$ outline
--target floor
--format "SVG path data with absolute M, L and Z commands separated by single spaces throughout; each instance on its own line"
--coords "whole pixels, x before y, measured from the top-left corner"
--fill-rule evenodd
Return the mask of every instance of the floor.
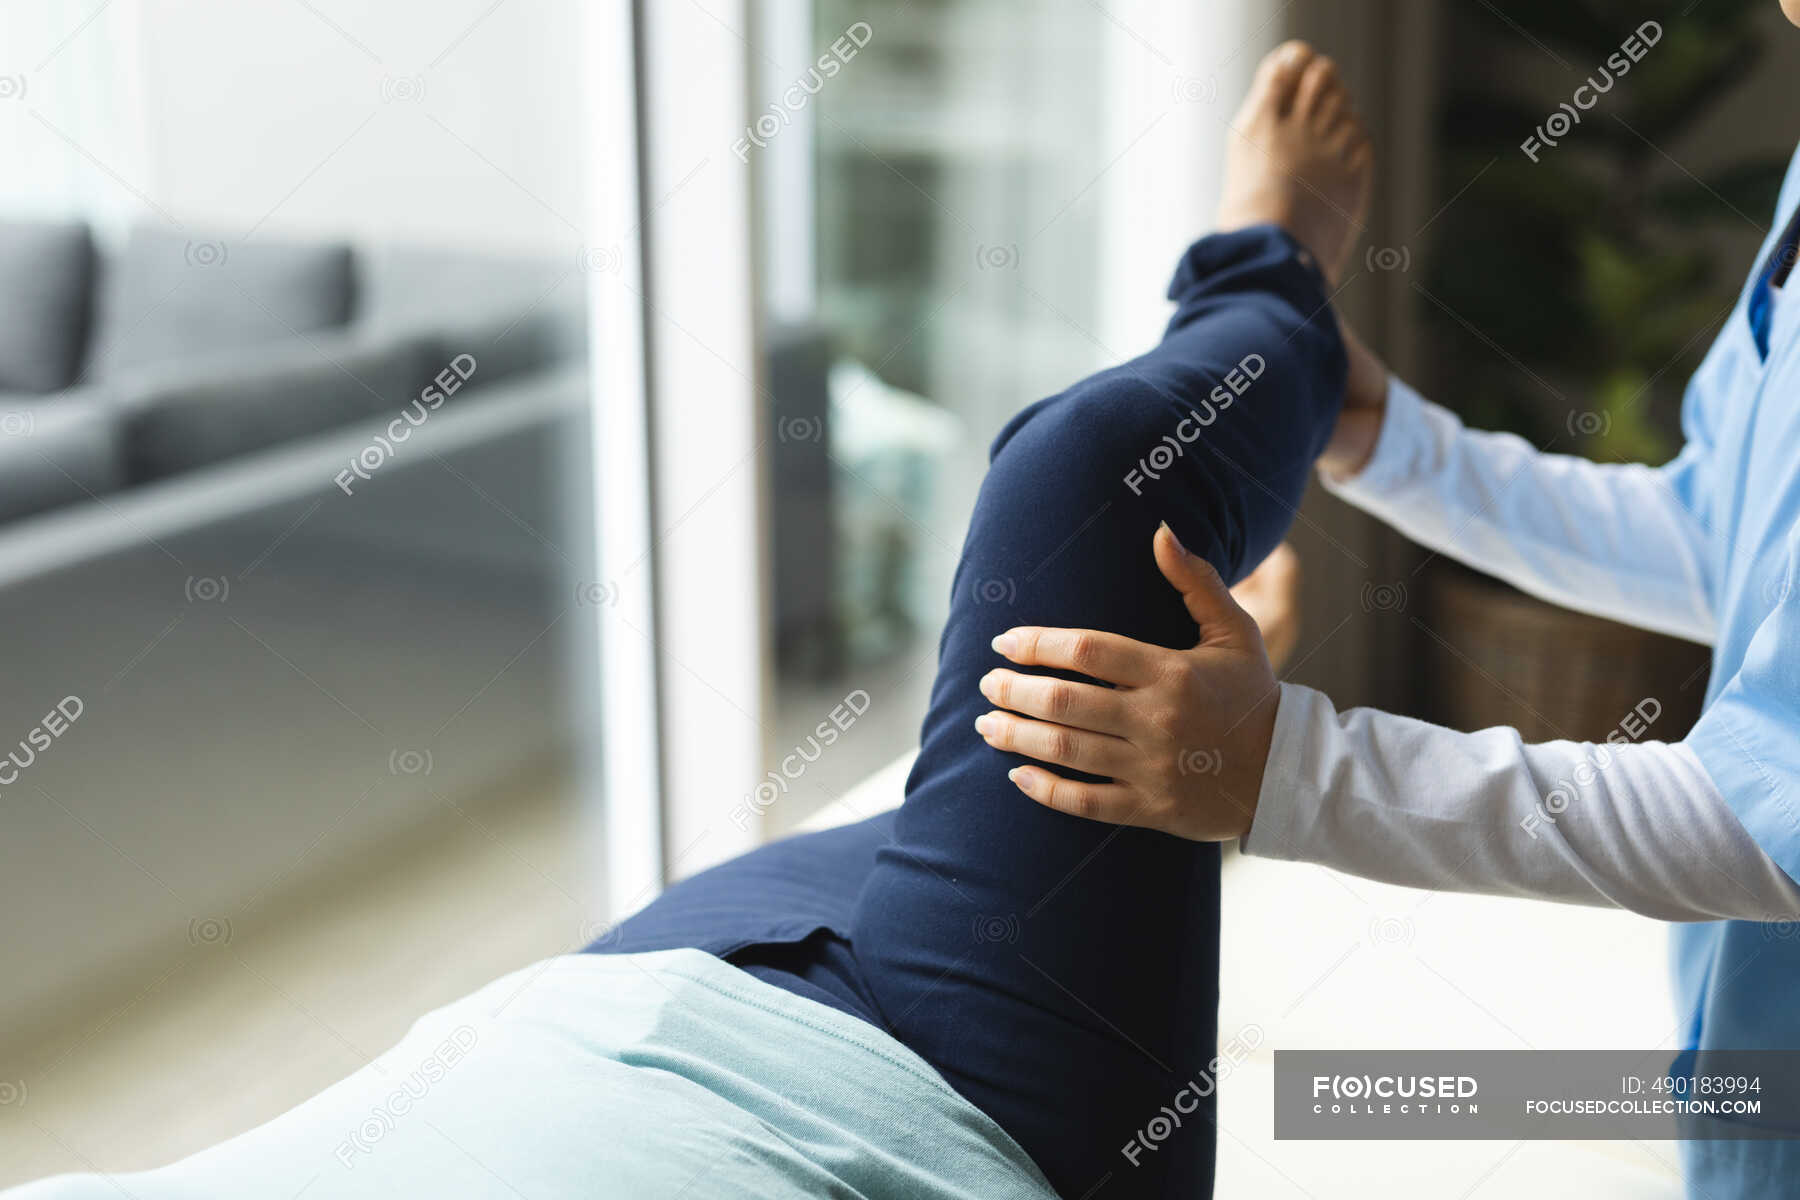
M 1221 1083 L 1218 1196 L 1280 1200 L 1376 1197 L 1392 1200 L 1503 1200 L 1532 1196 L 1580 1196 L 1587 1200 L 1680 1200 L 1676 1146 L 1668 1142 L 1278 1141 L 1273 1136 L 1273 1052 L 1277 1049 L 1450 1048 L 1673 1049 L 1677 1029 L 1665 975 L 1666 925 L 1626 913 L 1501 898 L 1429 893 L 1377 884 L 1312 866 L 1231 855 L 1225 872 L 1221 1038 L 1255 1025 L 1261 1035 L 1259 1048 Z
M 379 868 L 317 880 L 308 893 L 289 897 L 254 923 L 236 923 L 226 945 L 198 943 L 147 975 L 128 1002 L 102 1011 L 65 1013 L 32 1030 L 10 1029 L 0 1039 L 0 1186 L 70 1170 L 120 1171 L 157 1165 L 258 1124 L 362 1065 L 397 1040 L 415 1017 L 523 964 L 582 945 L 597 933 L 582 915 L 583 839 L 567 778 L 548 767 L 493 798 L 456 805 L 456 815 Z
M 886 763 L 917 747 L 937 663 L 937 638 L 920 636 L 881 661 L 850 668 L 840 679 L 824 682 L 787 678 L 778 679 L 774 706 L 776 739 L 770 753 L 777 758 L 798 747 L 811 761 L 765 816 L 765 833 L 772 838 L 793 831 Z M 854 690 L 867 695 L 867 709 L 828 748 L 814 749 L 815 728 Z

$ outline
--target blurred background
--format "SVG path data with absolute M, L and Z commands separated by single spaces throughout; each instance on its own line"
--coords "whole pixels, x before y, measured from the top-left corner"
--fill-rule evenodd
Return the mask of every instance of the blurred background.
M 894 803 L 932 681 L 938 629 L 989 440 L 1012 412 L 1156 341 L 1168 272 L 1215 206 L 1226 125 L 1261 54 L 1298 35 L 1338 58 L 1375 135 L 1381 162 L 1371 222 L 1336 305 L 1398 371 L 1470 419 L 1557 452 L 1658 462 L 1674 453 L 1680 392 L 1751 266 L 1800 122 L 1800 40 L 1771 1 L 1417 0 L 696 0 L 684 5 L 566 0 L 98 0 L 0 9 L 0 747 L 0 902 L 0 1185 L 59 1170 L 145 1167 L 249 1127 L 367 1061 L 422 1011 L 535 958 L 580 947 L 672 879 L 807 823 Z M 1228 872 L 1227 1019 L 1267 1026 L 1276 1045 L 1659 1045 L 1670 1036 L 1658 927 L 1629 917 L 1401 893 L 1311 870 L 1242 862 Z M 1332 695 L 1467 728 L 1511 723 L 1531 737 L 1601 738 L 1644 696 L 1665 706 L 1654 736 L 1679 738 L 1705 690 L 1705 650 L 1558 611 L 1422 553 L 1319 492 L 1292 531 L 1306 570 L 1305 627 L 1289 676 Z M 1225 1180 L 1271 1195 L 1339 1195 L 1344 1158 L 1269 1144 L 1266 1100 L 1250 1077 L 1224 1134 Z M 1476 1194 L 1566 1183 L 1571 1166 L 1536 1145 L 1424 1154 L 1384 1195 Z M 1648 50 L 1555 147 L 1520 148 L 1631 37 Z M 1673 1185 L 1666 1151 L 1589 1147 L 1637 1195 Z M 1524 964 L 1604 1001 L 1578 1015 L 1548 1004 Z

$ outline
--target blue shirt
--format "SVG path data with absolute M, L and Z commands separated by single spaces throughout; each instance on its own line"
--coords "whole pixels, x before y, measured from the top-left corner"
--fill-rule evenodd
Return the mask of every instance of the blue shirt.
M 1719 623 L 1705 711 L 1687 740 L 1748 832 L 1789 877 L 1800 878 L 1800 579 L 1796 579 L 1796 544 L 1800 539 L 1800 303 L 1771 304 L 1768 289 L 1774 271 L 1793 255 L 1782 253 L 1800 198 L 1799 155 L 1783 184 L 1776 222 L 1733 313 L 1687 388 L 1683 409 L 1684 450 L 1662 472 L 1684 504 L 1707 530 L 1712 554 L 1711 589 Z M 1673 934 L 1673 973 L 1679 1011 L 1686 1013 L 1683 1046 L 1695 1049 L 1800 1049 L 1800 928 L 1791 922 L 1726 921 L 1677 926 Z M 1800 1179 L 1800 1141 L 1714 1141 L 1683 1144 L 1692 1196 L 1763 1197 L 1794 1193 Z

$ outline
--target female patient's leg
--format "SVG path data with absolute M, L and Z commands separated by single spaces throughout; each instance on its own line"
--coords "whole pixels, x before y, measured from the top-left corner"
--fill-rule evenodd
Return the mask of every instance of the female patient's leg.
M 890 843 L 881 847 L 853 918 L 852 943 L 884 1023 L 1018 1140 L 1064 1195 L 1109 1197 L 1164 1192 L 1209 1195 L 1214 1131 L 1208 1074 L 1216 1037 L 1219 848 L 1068 817 L 1033 803 L 1006 779 L 1020 759 L 987 747 L 972 725 L 990 706 L 976 686 L 983 673 L 1004 663 L 989 641 L 1017 624 L 1095 628 L 1169 646 L 1192 645 L 1197 629 L 1151 558 L 1152 534 L 1165 519 L 1184 543 L 1233 581 L 1252 568 L 1286 531 L 1341 399 L 1346 364 L 1322 278 L 1298 244 L 1270 225 L 1204 239 L 1187 253 L 1171 289 L 1179 310 L 1160 348 L 1022 412 L 998 437 L 961 559 L 922 745 Z M 1184 1124 L 1159 1140 L 1135 1135 L 1174 1113 Z

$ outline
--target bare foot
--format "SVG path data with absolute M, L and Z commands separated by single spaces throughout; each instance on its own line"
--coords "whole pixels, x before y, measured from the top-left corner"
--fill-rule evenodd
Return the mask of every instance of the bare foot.
M 1371 142 L 1332 61 L 1301 42 L 1287 42 L 1269 54 L 1260 65 L 1246 99 L 1233 121 L 1218 228 L 1226 231 L 1264 222 L 1278 223 L 1311 251 L 1324 274 L 1334 284 L 1341 279 L 1368 208 L 1373 158 Z

